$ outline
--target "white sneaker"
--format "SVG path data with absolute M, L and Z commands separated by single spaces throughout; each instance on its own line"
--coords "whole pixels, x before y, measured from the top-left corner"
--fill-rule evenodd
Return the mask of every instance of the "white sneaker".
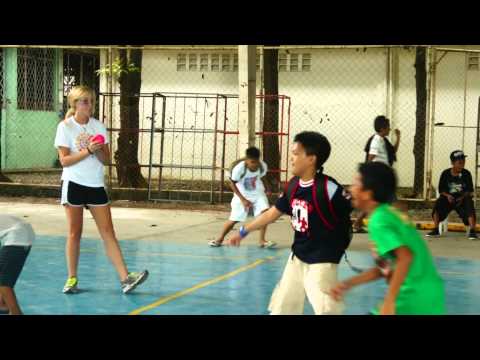
M 208 242 L 208 245 L 211 247 L 221 247 L 222 245 L 222 243 L 218 243 L 216 240 L 212 240 Z
M 269 241 L 266 242 L 259 246 L 262 248 L 266 248 L 264 249 L 271 248 L 272 248 L 276 246 L 277 244 L 274 242 L 269 240 Z

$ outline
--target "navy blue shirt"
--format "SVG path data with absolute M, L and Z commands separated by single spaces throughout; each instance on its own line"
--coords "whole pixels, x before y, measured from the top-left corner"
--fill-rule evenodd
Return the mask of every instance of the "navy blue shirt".
M 304 184 L 300 181 L 300 185 L 296 191 L 291 204 L 285 193 L 276 201 L 275 207 L 280 211 L 291 216 L 291 224 L 295 232 L 292 248 L 292 253 L 302 261 L 309 264 L 318 263 L 339 263 L 343 254 L 348 244 L 345 244 L 344 237 L 335 236 L 335 232 L 329 231 L 325 226 L 314 207 L 313 198 L 313 184 Z M 343 214 L 347 212 L 349 217 L 351 210 L 351 203 L 348 196 L 342 187 L 329 180 L 328 185 L 328 194 L 335 212 L 339 218 Z

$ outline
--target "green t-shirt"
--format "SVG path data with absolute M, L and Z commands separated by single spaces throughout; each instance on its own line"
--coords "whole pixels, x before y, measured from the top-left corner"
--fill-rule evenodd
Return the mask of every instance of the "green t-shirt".
M 413 259 L 406 277 L 397 296 L 396 303 L 396 314 L 402 315 L 440 315 L 446 313 L 444 284 L 436 269 L 433 259 L 425 242 L 408 218 L 395 209 L 388 205 L 382 203 L 371 215 L 368 225 L 369 235 L 374 244 L 375 250 L 380 257 L 391 263 L 394 270 L 396 260 L 393 250 L 405 245 L 413 254 Z M 375 309 L 373 313 L 378 313 L 379 309 Z

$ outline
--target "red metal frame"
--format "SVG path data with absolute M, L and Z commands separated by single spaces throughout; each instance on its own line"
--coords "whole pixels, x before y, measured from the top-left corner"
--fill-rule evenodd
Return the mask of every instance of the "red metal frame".
M 270 136 L 280 136 L 279 148 L 279 155 L 280 169 L 269 169 L 268 173 L 276 173 L 285 174 L 283 182 L 288 182 L 288 160 L 290 137 L 290 131 L 291 127 L 290 122 L 290 118 L 291 98 L 285 95 L 256 95 L 256 99 L 261 99 L 263 102 L 266 99 L 277 99 L 281 101 L 280 110 L 280 131 L 276 132 L 270 132 L 256 131 L 255 135 L 259 137 Z M 217 131 L 221 134 L 223 134 L 223 150 L 222 155 L 220 201 L 223 201 L 223 184 L 225 177 L 225 147 L 227 136 L 230 135 L 238 136 L 239 132 L 238 127 L 236 131 L 226 130 L 227 124 L 226 112 L 227 104 L 225 104 L 225 116 L 223 130 L 219 129 Z M 287 158 L 284 167 L 282 167 L 283 157 L 284 137 L 286 137 L 286 149 L 285 153 Z M 282 184 L 282 176 L 280 176 L 280 181 Z

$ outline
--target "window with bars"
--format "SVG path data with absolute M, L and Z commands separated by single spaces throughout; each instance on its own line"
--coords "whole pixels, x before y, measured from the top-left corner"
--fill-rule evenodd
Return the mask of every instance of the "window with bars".
M 218 72 L 219 70 L 219 54 L 212 54 L 211 57 L 211 71 Z
M 221 61 L 222 65 L 221 70 L 222 72 L 226 72 L 230 71 L 230 54 L 222 54 L 222 59 Z
M 178 54 L 177 57 L 177 71 L 186 71 L 187 67 L 186 66 L 186 54 Z
M 238 53 L 228 54 L 217 54 L 219 53 L 209 54 L 204 53 L 202 54 L 177 54 L 177 71 L 200 71 L 204 72 L 208 71 L 219 72 L 219 71 L 223 72 L 238 71 Z M 278 68 L 280 72 L 309 72 L 311 69 L 311 53 L 294 53 L 280 52 L 278 59 Z M 258 72 L 260 69 L 260 63 L 261 59 L 258 53 L 256 56 L 256 68 Z
M 298 58 L 298 54 L 293 53 L 291 54 L 290 55 L 290 70 L 291 72 L 295 72 L 298 71 L 298 65 L 299 61 Z
M 311 54 L 307 53 L 303 53 L 305 54 L 302 54 L 302 66 L 301 70 L 304 71 L 310 71 L 311 67 Z
M 200 71 L 208 71 L 209 67 L 208 66 L 208 54 L 200 54 Z
M 287 71 L 288 66 L 287 63 L 287 54 L 283 52 L 281 52 L 278 57 L 279 69 L 280 72 Z
M 278 68 L 280 72 L 307 72 L 311 70 L 311 54 L 309 53 L 297 54 L 299 53 L 293 53 L 279 52 Z
M 233 71 L 238 71 L 238 54 L 234 54 L 233 63 Z
M 216 72 L 225 72 L 236 71 L 238 68 L 238 56 L 235 54 L 217 54 L 219 53 L 209 54 L 205 53 L 195 54 L 189 53 L 191 54 L 177 54 L 177 71 L 200 71 L 205 72 L 209 71 Z
M 479 54 L 469 54 L 468 57 L 468 70 L 479 70 Z
M 70 91 L 74 86 L 81 85 L 86 85 L 94 89 L 97 97 L 95 114 L 99 114 L 99 103 L 98 99 L 99 87 L 99 79 L 96 75 L 96 70 L 98 69 L 99 59 L 99 54 L 88 53 L 71 50 L 63 50 L 63 113 L 65 114 L 68 109 L 68 102 L 67 97 Z
M 55 59 L 55 49 L 23 49 L 21 48 L 17 50 L 17 108 L 25 110 L 50 111 L 54 111 L 55 108 L 54 103 Z
M 197 55 L 195 54 L 189 54 L 188 58 L 189 60 L 189 71 L 196 71 L 197 69 Z

